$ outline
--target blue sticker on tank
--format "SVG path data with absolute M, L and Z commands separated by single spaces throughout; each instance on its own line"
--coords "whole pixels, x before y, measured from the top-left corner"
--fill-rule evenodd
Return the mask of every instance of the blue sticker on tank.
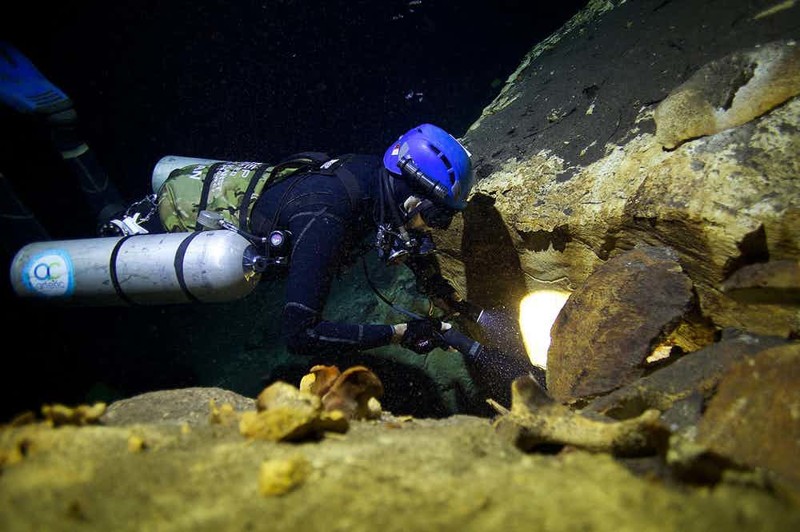
M 31 258 L 25 265 L 21 273 L 23 282 L 27 289 L 35 294 L 46 297 L 63 297 L 72 295 L 74 288 L 74 271 L 72 263 L 68 254 L 62 250 L 54 249 L 44 251 Z

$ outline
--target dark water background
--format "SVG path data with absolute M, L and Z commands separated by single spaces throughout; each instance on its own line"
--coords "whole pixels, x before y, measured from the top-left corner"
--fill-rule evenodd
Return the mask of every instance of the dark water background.
M 126 199 L 133 201 L 149 193 L 150 174 L 157 160 L 168 154 L 235 160 L 274 161 L 291 153 L 307 150 L 379 153 L 408 128 L 423 122 L 432 122 L 459 136 L 475 121 L 531 47 L 553 32 L 584 5 L 586 1 L 528 2 L 521 0 L 489 0 L 481 2 L 387 0 L 133 1 L 102 2 L 95 0 L 43 6 L 29 3 L 4 7 L 0 38 L 11 42 L 74 101 L 85 138 Z M 74 311 L 30 306 L 12 297 L 5 278 L 2 362 L 2 417 L 49 400 L 78 401 L 127 362 L 111 356 L 120 349 L 107 321 L 129 318 L 114 311 Z M 12 183 L 17 193 L 55 239 L 94 236 L 94 221 L 88 216 L 73 179 L 48 142 L 47 130 L 25 117 L 3 110 L 0 170 Z M 195 372 L 166 358 L 156 368 L 131 359 L 123 394 L 173 386 L 209 384 L 207 378 L 181 377 Z M 163 337 L 142 342 L 151 351 L 166 350 Z M 178 330 L 168 344 L 181 341 Z M 4 243 L 14 242 L 13 235 L 3 235 Z

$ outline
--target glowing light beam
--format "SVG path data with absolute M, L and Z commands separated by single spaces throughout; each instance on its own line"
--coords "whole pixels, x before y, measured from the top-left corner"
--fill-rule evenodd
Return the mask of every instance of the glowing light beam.
M 547 361 L 547 355 L 551 340 L 550 332 L 553 324 L 569 296 L 569 292 L 553 290 L 539 290 L 525 296 L 520 303 L 519 321 L 525 347 L 531 362 L 536 365 L 546 369 Z

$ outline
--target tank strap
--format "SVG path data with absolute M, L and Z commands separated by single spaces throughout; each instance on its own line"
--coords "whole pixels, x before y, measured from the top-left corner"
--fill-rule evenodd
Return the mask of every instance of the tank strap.
M 208 202 L 208 198 L 211 184 L 214 179 L 214 177 L 217 172 L 225 163 L 220 162 L 212 164 L 203 182 L 203 186 L 197 210 L 198 213 L 206 209 Z M 202 231 L 203 227 L 198 221 L 195 226 L 195 231 Z
M 192 240 L 201 234 L 198 232 L 191 232 L 179 245 L 174 260 L 173 264 L 177 279 L 182 292 L 191 302 L 198 303 L 202 302 L 198 298 L 191 293 L 186 283 L 184 268 L 184 261 L 187 250 Z M 120 239 L 115 245 L 112 251 L 109 261 L 109 270 L 112 284 L 117 295 L 120 299 L 129 305 L 134 306 L 138 306 L 138 304 L 125 294 L 119 281 L 116 265 L 118 255 L 124 242 L 139 235 L 127 235 Z

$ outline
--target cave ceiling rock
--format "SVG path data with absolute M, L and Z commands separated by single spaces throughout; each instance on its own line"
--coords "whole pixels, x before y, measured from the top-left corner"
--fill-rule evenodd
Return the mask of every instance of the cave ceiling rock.
M 588 25 L 606 13 L 624 4 L 628 0 L 589 0 L 586 6 L 577 13 L 560 28 L 536 45 L 522 60 L 519 67 L 509 76 L 497 97 L 486 107 L 477 121 L 471 125 L 470 130 L 478 128 L 485 117 L 500 112 L 524 94 L 517 81 L 525 71 L 535 63 L 537 58 L 547 51 L 556 47 L 562 40 L 571 35 L 583 33 Z
M 718 132 L 744 124 L 783 103 L 790 98 L 800 94 L 800 47 L 793 39 L 766 43 L 751 49 L 738 51 L 704 65 L 685 82 L 671 92 L 658 106 L 655 112 L 655 120 L 657 127 L 656 137 L 665 148 L 672 149 L 689 140 Z

